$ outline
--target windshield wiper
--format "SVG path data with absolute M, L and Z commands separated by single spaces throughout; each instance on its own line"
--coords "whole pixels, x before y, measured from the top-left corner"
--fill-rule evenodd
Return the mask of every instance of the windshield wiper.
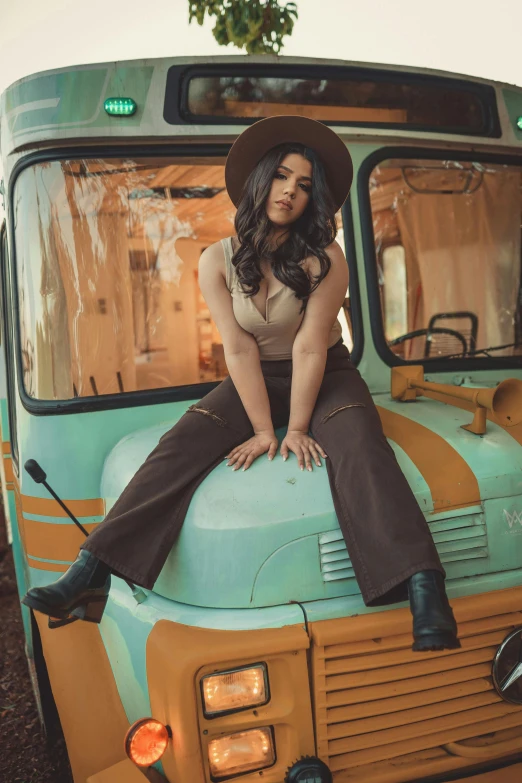
M 492 359 L 505 362 L 507 360 L 511 360 L 515 366 L 519 365 L 522 359 L 522 355 L 514 357 L 514 356 L 505 357 L 491 356 L 489 352 L 499 350 L 520 346 L 522 343 L 518 342 L 512 342 L 514 343 L 492 346 L 467 352 L 463 355 L 460 353 L 444 356 L 445 359 L 458 358 L 467 358 L 471 356 L 476 356 L 483 354 L 489 358 Z

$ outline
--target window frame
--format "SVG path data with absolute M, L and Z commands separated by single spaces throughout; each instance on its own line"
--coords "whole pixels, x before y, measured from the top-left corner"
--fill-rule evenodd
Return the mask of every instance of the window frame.
M 5 219 L 0 227 L 0 278 L 2 349 L 4 353 L 4 359 L 6 378 L 7 411 L 9 426 L 9 439 L 11 446 L 11 453 L 14 470 L 18 476 L 19 471 L 17 419 L 16 414 L 16 398 L 13 359 L 13 311 L 10 305 L 12 301 L 11 271 L 9 263 L 7 224 Z
M 395 158 L 423 160 L 479 162 L 516 166 L 522 169 L 522 154 L 503 154 L 484 151 L 476 152 L 455 149 L 414 147 L 409 145 L 402 147 L 383 147 L 367 156 L 363 161 L 359 170 L 357 181 L 357 189 L 360 211 L 364 265 L 368 286 L 368 302 L 370 314 L 371 334 L 378 356 L 390 367 L 397 366 L 420 365 L 433 372 L 522 369 L 522 358 L 515 368 L 516 357 L 481 358 L 477 356 L 464 359 L 457 357 L 453 359 L 437 358 L 420 358 L 412 360 L 403 360 L 390 349 L 386 340 L 384 320 L 380 302 L 377 263 L 377 256 L 370 198 L 370 176 L 376 165 L 384 161 Z
M 474 94 L 481 104 L 483 124 L 479 130 L 459 127 L 431 127 L 425 124 L 388 123 L 336 120 L 321 120 L 331 126 L 403 130 L 412 132 L 476 137 L 501 138 L 502 132 L 498 111 L 496 89 L 491 85 L 464 79 L 436 75 L 350 66 L 302 64 L 229 64 L 213 65 L 172 66 L 167 70 L 163 115 L 164 120 L 169 124 L 228 125 L 250 125 L 262 118 L 214 116 L 192 114 L 188 107 L 188 90 L 191 79 L 196 77 L 225 77 L 244 76 L 272 78 L 321 79 L 339 80 L 352 78 L 361 81 L 368 80 L 385 83 L 439 87 L 449 91 L 465 90 Z
M 9 224 L 13 241 L 11 249 L 11 262 L 12 320 L 19 395 L 23 406 L 31 414 L 42 415 L 71 414 L 159 404 L 200 399 L 219 385 L 220 381 L 207 382 L 148 390 L 140 390 L 107 395 L 78 397 L 65 400 L 44 400 L 31 397 L 25 389 L 23 378 L 19 301 L 19 284 L 16 254 L 14 215 L 14 193 L 17 179 L 24 170 L 38 163 L 74 159 L 106 159 L 124 157 L 181 158 L 185 157 L 222 158 L 224 162 L 232 144 L 210 144 L 150 145 L 146 148 L 139 145 L 101 145 L 95 148 L 63 147 L 37 152 L 19 160 L 13 169 L 8 190 L 8 201 L 10 208 Z M 341 210 L 345 240 L 345 252 L 349 269 L 354 347 L 351 355 L 354 365 L 361 359 L 363 347 L 363 326 L 355 251 L 355 243 L 351 205 L 348 198 Z

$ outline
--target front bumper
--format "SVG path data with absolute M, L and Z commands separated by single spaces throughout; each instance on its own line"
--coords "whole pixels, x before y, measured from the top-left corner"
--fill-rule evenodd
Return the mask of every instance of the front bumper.
M 460 778 L 457 780 L 453 780 L 453 783 L 518 783 L 522 778 L 522 763 L 518 763 L 511 766 L 503 767 L 471 777 Z

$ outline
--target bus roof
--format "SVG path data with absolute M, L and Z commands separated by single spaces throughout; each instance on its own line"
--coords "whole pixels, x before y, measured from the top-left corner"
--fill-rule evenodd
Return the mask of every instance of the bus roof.
M 435 90 L 432 97 L 426 97 L 426 104 L 449 90 L 462 91 L 492 112 L 489 125 L 468 131 L 423 127 L 391 122 L 344 122 L 341 103 L 334 108 L 342 114 L 315 117 L 335 126 L 338 133 L 349 138 L 367 136 L 401 139 L 433 139 L 463 142 L 470 141 L 499 146 L 517 148 L 522 142 L 522 88 L 478 78 L 427 69 L 323 59 L 237 55 L 231 56 L 162 58 L 91 64 L 50 70 L 22 78 L 6 89 L 0 98 L 0 149 L 4 163 L 10 156 L 62 142 L 94 145 L 106 142 L 147 139 L 180 140 L 231 140 L 255 117 L 273 113 L 288 113 L 277 109 L 278 104 L 267 105 L 264 114 L 252 114 L 248 117 L 187 115 L 180 105 L 182 91 L 190 80 L 199 74 L 203 78 L 242 76 L 266 79 L 307 80 L 316 84 L 322 80 L 344 80 L 344 84 L 377 85 L 382 93 L 383 84 L 392 85 L 398 91 L 414 90 L 417 102 L 422 90 Z M 136 113 L 126 116 L 110 116 L 105 109 L 105 100 L 112 98 L 130 97 L 137 105 Z M 308 113 L 306 104 L 299 108 Z M 292 97 L 286 107 L 294 105 Z M 389 117 L 393 111 L 386 107 Z

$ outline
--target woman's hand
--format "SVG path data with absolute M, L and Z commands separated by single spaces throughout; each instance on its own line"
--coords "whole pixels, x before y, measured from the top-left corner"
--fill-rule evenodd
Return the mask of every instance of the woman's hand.
M 319 468 L 322 464 L 319 455 L 326 459 L 327 456 L 319 444 L 310 437 L 307 432 L 295 430 L 289 430 L 281 445 L 280 453 L 285 461 L 288 457 L 290 451 L 296 455 L 300 469 L 303 470 L 305 465 L 310 472 L 312 469 L 312 459 Z
M 278 445 L 278 441 L 273 431 L 258 431 L 253 437 L 236 447 L 226 456 L 227 461 L 227 466 L 233 466 L 234 472 L 243 466 L 243 470 L 247 470 L 255 459 L 268 451 L 268 459 L 272 460 L 276 454 Z

